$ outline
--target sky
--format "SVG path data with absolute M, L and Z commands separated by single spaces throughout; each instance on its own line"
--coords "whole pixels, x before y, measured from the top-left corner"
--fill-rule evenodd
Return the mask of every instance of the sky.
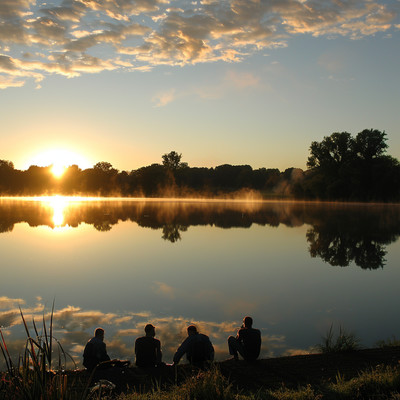
M 92 0 L 0 0 L 0 159 L 12 161 L 17 169 L 26 169 L 31 165 L 48 165 L 58 160 L 87 169 L 100 161 L 110 162 L 116 169 L 129 171 L 162 161 L 161 155 L 174 150 L 192 167 L 213 167 L 223 164 L 241 165 L 248 164 L 255 168 L 278 168 L 282 171 L 290 167 L 305 168 L 311 142 L 321 140 L 332 133 L 346 131 L 354 135 L 365 129 L 378 129 L 387 133 L 388 154 L 400 159 L 400 0 L 394 0 Z

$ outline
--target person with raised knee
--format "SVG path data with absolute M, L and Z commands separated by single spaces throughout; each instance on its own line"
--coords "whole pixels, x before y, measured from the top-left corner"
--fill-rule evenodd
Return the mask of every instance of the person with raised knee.
M 235 360 L 238 360 L 238 354 L 240 354 L 245 360 L 249 361 L 253 361 L 257 359 L 260 353 L 261 345 L 261 335 L 260 330 L 252 328 L 253 323 L 253 319 L 247 315 L 243 320 L 243 325 L 238 331 L 236 337 L 232 336 L 228 337 L 228 342 L 229 352 Z

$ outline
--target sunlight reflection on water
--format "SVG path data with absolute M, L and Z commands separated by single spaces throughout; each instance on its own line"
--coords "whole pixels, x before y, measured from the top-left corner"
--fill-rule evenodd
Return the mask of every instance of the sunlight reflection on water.
M 379 205 L 367 206 L 286 202 L 178 201 L 166 200 L 98 199 L 92 201 L 59 197 L 22 200 L 0 200 L 0 229 L 0 251 L 2 255 L 1 270 L 6 277 L 0 285 L 0 321 L 12 349 L 21 349 L 24 336 L 18 308 L 20 304 L 29 321 L 40 321 L 44 310 L 48 315 L 50 302 L 56 301 L 55 330 L 57 338 L 79 363 L 85 342 L 99 324 L 106 329 L 106 340 L 111 357 L 133 359 L 133 343 L 148 321 L 153 323 L 163 344 L 165 361 L 170 362 L 173 353 L 184 336 L 187 324 L 196 323 L 203 332 L 209 334 L 215 346 L 218 359 L 228 358 L 226 338 L 235 332 L 245 314 L 251 314 L 263 337 L 263 357 L 307 351 L 318 342 L 332 323 L 355 331 L 367 347 L 400 331 L 397 315 L 399 270 L 398 258 L 400 226 L 399 207 Z

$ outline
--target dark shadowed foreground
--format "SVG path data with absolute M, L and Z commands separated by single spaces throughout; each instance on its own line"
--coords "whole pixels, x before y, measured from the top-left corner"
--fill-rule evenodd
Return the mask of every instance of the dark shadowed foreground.
M 220 363 L 221 372 L 230 379 L 230 382 L 242 389 L 248 389 L 252 390 L 266 387 L 271 388 L 277 388 L 281 386 L 297 388 L 300 385 L 317 384 L 323 381 L 333 380 L 339 375 L 346 379 L 350 379 L 357 376 L 361 372 L 379 365 L 395 365 L 399 363 L 400 359 L 400 347 L 386 347 L 388 348 L 368 349 L 342 353 L 315 354 L 283 357 L 259 360 L 252 364 L 248 364 L 244 361 L 240 362 L 228 361 Z
M 361 372 L 369 370 L 378 366 L 389 366 L 398 365 L 400 360 L 400 346 L 360 350 L 343 353 L 314 354 L 263 359 L 252 362 L 229 360 L 217 363 L 216 366 L 236 389 L 253 392 L 262 389 L 277 389 L 283 386 L 287 388 L 296 388 L 310 384 L 315 385 L 329 381 L 334 381 L 338 376 L 347 380 L 358 376 Z M 159 388 L 165 388 L 182 383 L 189 377 L 198 374 L 199 370 L 187 365 L 180 365 L 176 368 L 168 366 L 152 371 L 133 367 L 127 368 L 123 374 L 123 378 L 119 381 L 122 391 L 133 389 L 141 393 Z M 85 387 L 90 375 L 85 371 L 68 372 L 69 379 L 82 389 Z

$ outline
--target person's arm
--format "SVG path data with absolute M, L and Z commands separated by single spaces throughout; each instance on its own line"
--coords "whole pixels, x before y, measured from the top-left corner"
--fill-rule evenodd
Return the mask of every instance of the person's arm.
M 110 359 L 109 355 L 107 354 L 106 345 L 105 343 L 102 343 L 102 346 L 99 346 L 99 350 L 98 357 L 99 362 L 105 361 L 109 361 Z
M 173 358 L 173 364 L 178 364 L 183 355 L 187 352 L 189 345 L 189 341 L 190 337 L 189 337 L 184 340 L 184 341 L 179 347 L 176 352 Z
M 209 350 L 208 348 L 209 354 L 209 360 L 212 361 L 214 360 L 214 348 L 210 340 L 208 340 L 208 344 Z
M 243 328 L 242 328 L 238 330 L 236 338 L 239 343 L 243 344 L 243 338 L 242 334 L 243 332 Z
M 156 361 L 157 363 L 161 363 L 162 359 L 161 345 L 160 341 L 158 341 L 156 347 Z
M 258 347 L 261 348 L 262 339 L 261 338 L 261 334 L 260 330 L 256 330 L 258 331 L 257 342 Z

